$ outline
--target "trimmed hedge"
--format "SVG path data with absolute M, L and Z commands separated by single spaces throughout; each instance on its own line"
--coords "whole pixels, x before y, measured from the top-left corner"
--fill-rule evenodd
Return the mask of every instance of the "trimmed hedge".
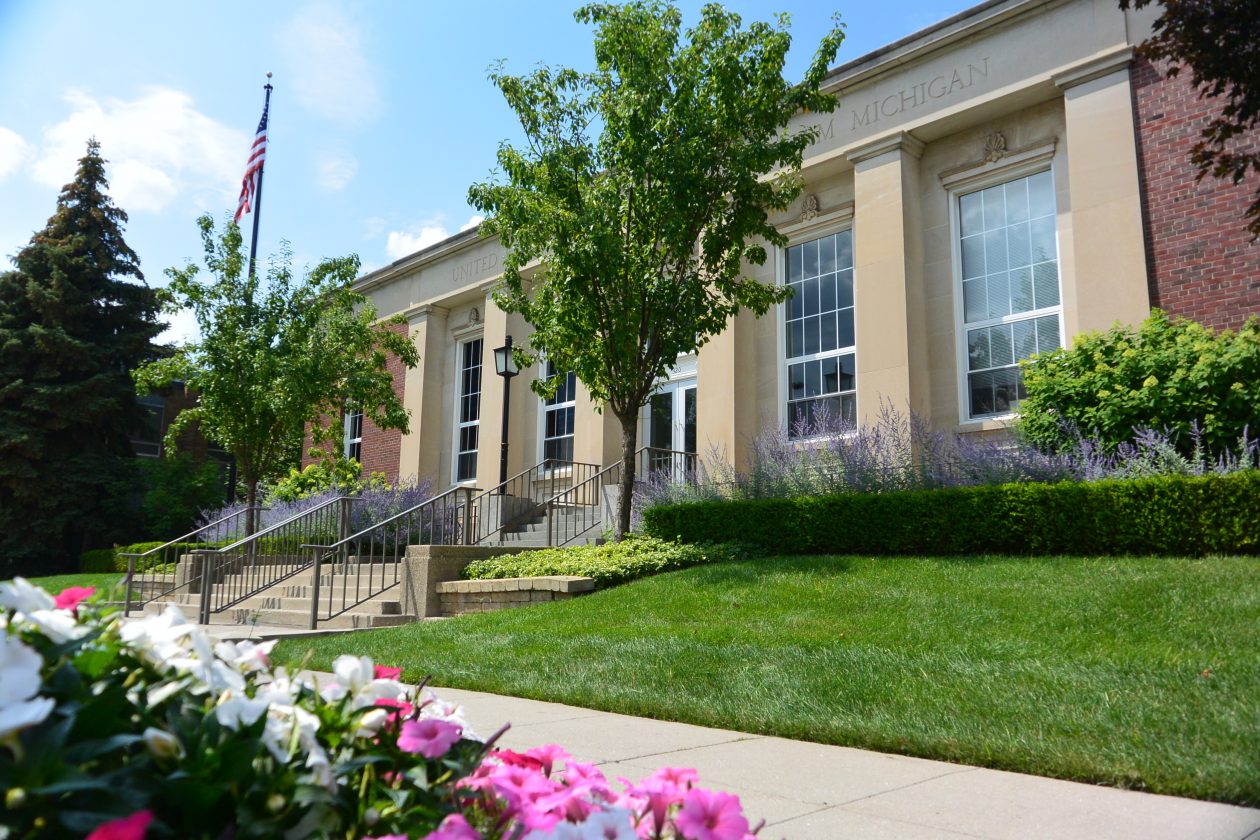
M 1043 484 L 1034 483 L 879 494 L 852 494 L 781 499 L 694 502 L 649 508 L 642 513 L 645 534 L 690 543 L 735 539 L 777 554 L 827 553 L 884 555 L 1035 554 L 1144 554 L 1201 555 L 1211 553 L 1257 553 L 1260 549 L 1260 471 L 1250 470 L 1223 476 L 1178 477 Z
M 576 575 L 594 578 L 597 587 L 601 588 L 668 571 L 714 562 L 741 559 L 749 555 L 748 548 L 729 544 L 689 545 L 674 543 L 647 537 L 629 537 L 621 542 L 546 549 L 471 561 L 463 572 L 465 579 L 488 579 L 558 575 Z
M 116 567 L 115 548 L 105 548 L 86 551 L 80 555 L 80 571 L 86 573 L 111 573 L 117 571 Z
M 97 549 L 84 552 L 80 555 L 80 570 L 85 573 L 118 572 L 127 572 L 128 558 L 121 555 L 130 553 L 141 554 L 164 545 L 165 541 L 149 541 L 123 546 L 117 546 L 113 548 Z M 176 556 L 198 549 L 216 548 L 228 543 L 176 543 L 172 553 Z

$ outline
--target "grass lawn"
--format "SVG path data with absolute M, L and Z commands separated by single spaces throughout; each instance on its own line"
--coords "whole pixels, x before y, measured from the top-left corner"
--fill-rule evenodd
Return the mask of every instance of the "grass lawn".
M 78 573 L 30 578 L 31 582 L 43 588 L 54 595 L 69 586 L 95 587 L 99 593 L 105 593 L 123 578 L 122 573 Z
M 311 650 L 311 667 L 327 668 L 338 653 L 367 654 L 381 664 L 402 665 L 409 681 L 432 675 L 435 683 L 666 719 L 1260 806 L 1260 558 L 969 558 L 965 559 L 810 557 L 723 563 L 661 575 L 567 602 L 348 635 L 281 642 L 276 657 L 296 665 Z

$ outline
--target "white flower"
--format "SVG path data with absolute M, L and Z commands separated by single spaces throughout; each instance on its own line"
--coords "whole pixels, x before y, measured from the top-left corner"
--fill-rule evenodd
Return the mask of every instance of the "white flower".
M 173 680 L 150 688 L 147 693 L 145 700 L 148 708 L 153 708 L 181 691 L 187 688 L 186 681 Z
M 196 626 L 188 623 L 177 606 L 171 603 L 162 613 L 126 621 L 119 632 L 122 641 L 140 651 L 155 664 L 164 665 L 170 659 L 185 653 L 185 638 L 198 631 Z
M 221 725 L 234 731 L 239 729 L 242 725 L 249 726 L 256 722 L 268 708 L 268 702 L 264 699 L 252 699 L 246 696 L 227 692 L 223 699 L 215 709 L 216 718 Z
M 44 662 L 39 653 L 18 639 L 0 633 L 0 709 L 31 699 L 38 692 L 41 682 L 40 671 Z
M 66 610 L 50 609 L 40 609 L 29 613 L 21 614 L 26 622 L 36 627 L 49 639 L 57 644 L 80 638 L 91 631 L 90 627 L 80 624 L 72 613 Z
M 48 717 L 55 705 L 54 701 L 50 698 L 36 698 L 36 699 L 9 705 L 0 710 L 0 742 L 12 734 L 26 728 L 40 723 Z
M 627 810 L 616 808 L 609 808 L 608 810 L 592 812 L 585 821 L 575 827 L 577 831 L 574 840 L 637 840 L 637 836 L 632 824 L 631 813 Z
M 153 727 L 147 727 L 142 734 L 148 748 L 154 756 L 161 759 L 168 758 L 181 759 L 184 755 L 183 746 L 175 736 L 163 730 Z
M 320 694 L 327 702 L 337 702 L 349 694 L 356 693 L 374 679 L 374 668 L 371 659 L 367 657 L 357 657 L 350 655 L 340 655 L 333 661 L 333 676 L 320 687 Z
M 387 679 L 373 679 L 356 691 L 352 705 L 354 709 L 375 706 L 378 700 L 405 701 L 408 697 L 408 688 L 395 680 Z
M 244 673 L 251 673 L 257 671 L 266 671 L 270 669 L 269 655 L 276 642 L 272 640 L 257 644 L 247 641 L 236 642 L 228 641 L 222 641 L 217 644 L 214 649 L 215 654 L 227 664 Z
M 463 730 L 463 737 L 473 740 L 481 740 L 468 724 L 464 718 L 462 707 L 442 700 L 430 689 L 425 689 L 419 717 L 439 719 L 460 726 Z
M 377 734 L 392 712 L 392 709 L 378 708 L 371 708 L 359 718 L 359 727 L 356 732 L 357 736 L 363 738 L 371 737 Z
M 0 584 L 0 606 L 7 607 L 17 612 L 28 614 L 40 610 L 52 610 L 55 605 L 52 596 L 43 589 L 32 584 L 23 577 L 17 577 L 12 580 Z
M 288 761 L 290 743 L 296 731 L 296 739 L 299 752 L 309 752 L 321 749 L 316 738 L 316 733 L 319 727 L 319 718 L 299 706 L 274 704 L 268 707 L 267 719 L 262 738 L 264 744 L 278 761 Z

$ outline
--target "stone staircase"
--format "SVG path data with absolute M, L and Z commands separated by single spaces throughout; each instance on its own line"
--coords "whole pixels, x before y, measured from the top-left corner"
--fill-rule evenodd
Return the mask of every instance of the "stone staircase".
M 364 592 L 370 591 L 369 579 L 375 589 L 380 589 L 383 571 L 386 582 L 393 581 L 396 572 L 400 584 L 367 598 L 341 614 L 319 620 L 319 629 L 363 629 L 396 626 L 416 621 L 417 617 L 402 612 L 402 570 L 397 562 L 361 566 L 352 560 L 347 565 L 338 564 L 335 571 L 325 564 L 320 579 L 320 614 L 327 610 L 330 592 L 334 606 L 341 604 L 345 592 L 345 603 L 355 603 L 356 582 Z M 307 569 L 273 585 L 212 616 L 212 622 L 242 625 L 256 624 L 271 627 L 309 628 L 313 579 L 312 570 Z M 197 614 L 200 594 L 179 592 L 155 600 L 145 607 L 148 612 L 160 610 L 167 603 L 176 603 L 189 618 Z
M 559 541 L 584 529 L 588 530 L 566 543 L 566 545 L 584 545 L 593 543 L 603 535 L 603 527 L 598 520 L 592 521 L 592 513 L 583 507 L 553 509 L 549 515 L 556 520 L 550 526 L 547 514 L 540 512 L 532 518 L 500 532 L 498 540 L 486 541 L 479 544 L 489 547 L 516 547 L 524 549 L 539 549 L 548 547 L 549 527 Z

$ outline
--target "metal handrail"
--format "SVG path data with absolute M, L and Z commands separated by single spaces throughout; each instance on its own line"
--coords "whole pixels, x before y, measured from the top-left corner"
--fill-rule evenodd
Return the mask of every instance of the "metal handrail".
M 252 508 L 248 506 L 203 525 L 184 535 L 142 553 L 130 552 L 121 552 L 116 556 L 128 558 L 128 567 L 125 579 L 124 617 L 129 615 L 132 603 L 133 586 L 137 581 L 137 572 L 143 581 L 152 573 L 151 583 L 157 584 L 157 569 L 169 565 L 177 567 L 179 555 L 175 555 L 173 559 L 167 556 L 173 547 L 186 543 L 203 541 L 202 536 L 227 523 L 249 513 Z M 183 583 L 176 583 L 140 601 L 139 607 L 186 587 L 194 581 L 190 578 Z M 145 559 L 157 554 L 161 559 L 146 569 Z M 267 509 L 255 504 L 252 509 L 255 513 L 262 513 Z
M 432 544 L 452 545 L 464 542 L 471 530 L 469 501 L 477 488 L 456 487 L 329 544 L 304 543 L 301 548 L 312 552 L 309 627 L 316 630 L 319 620 L 329 620 L 396 586 L 401 582 L 399 563 L 406 548 L 417 538 Z M 329 581 L 326 609 L 321 614 L 321 590 L 324 564 L 330 561 L 333 572 Z M 336 562 L 341 560 L 340 601 L 337 600 Z M 352 545 L 357 552 L 352 565 L 350 554 Z
M 300 546 L 311 540 L 315 533 L 334 528 L 343 537 L 350 529 L 351 507 L 358 497 L 338 496 L 307 509 L 222 548 L 209 550 L 194 550 L 192 554 L 202 556 L 199 616 L 200 623 L 209 623 L 211 614 L 223 611 L 311 567 L 311 560 L 303 555 Z M 266 539 L 292 540 L 297 553 L 270 555 L 271 562 L 260 564 L 259 543 Z M 230 578 L 226 575 L 230 571 L 237 572 Z
M 545 508 L 545 503 L 533 502 L 533 485 L 541 481 L 549 481 L 553 483 L 562 478 L 572 484 L 579 481 L 578 477 L 582 471 L 597 471 L 601 469 L 600 465 L 574 461 L 554 459 L 546 459 L 471 499 L 469 504 L 473 511 L 472 515 L 474 531 L 466 542 L 473 545 L 482 543 L 504 530 L 529 519 Z M 508 498 L 529 501 L 526 505 L 512 506 L 505 503 Z M 561 477 L 560 472 L 567 469 L 567 474 Z

